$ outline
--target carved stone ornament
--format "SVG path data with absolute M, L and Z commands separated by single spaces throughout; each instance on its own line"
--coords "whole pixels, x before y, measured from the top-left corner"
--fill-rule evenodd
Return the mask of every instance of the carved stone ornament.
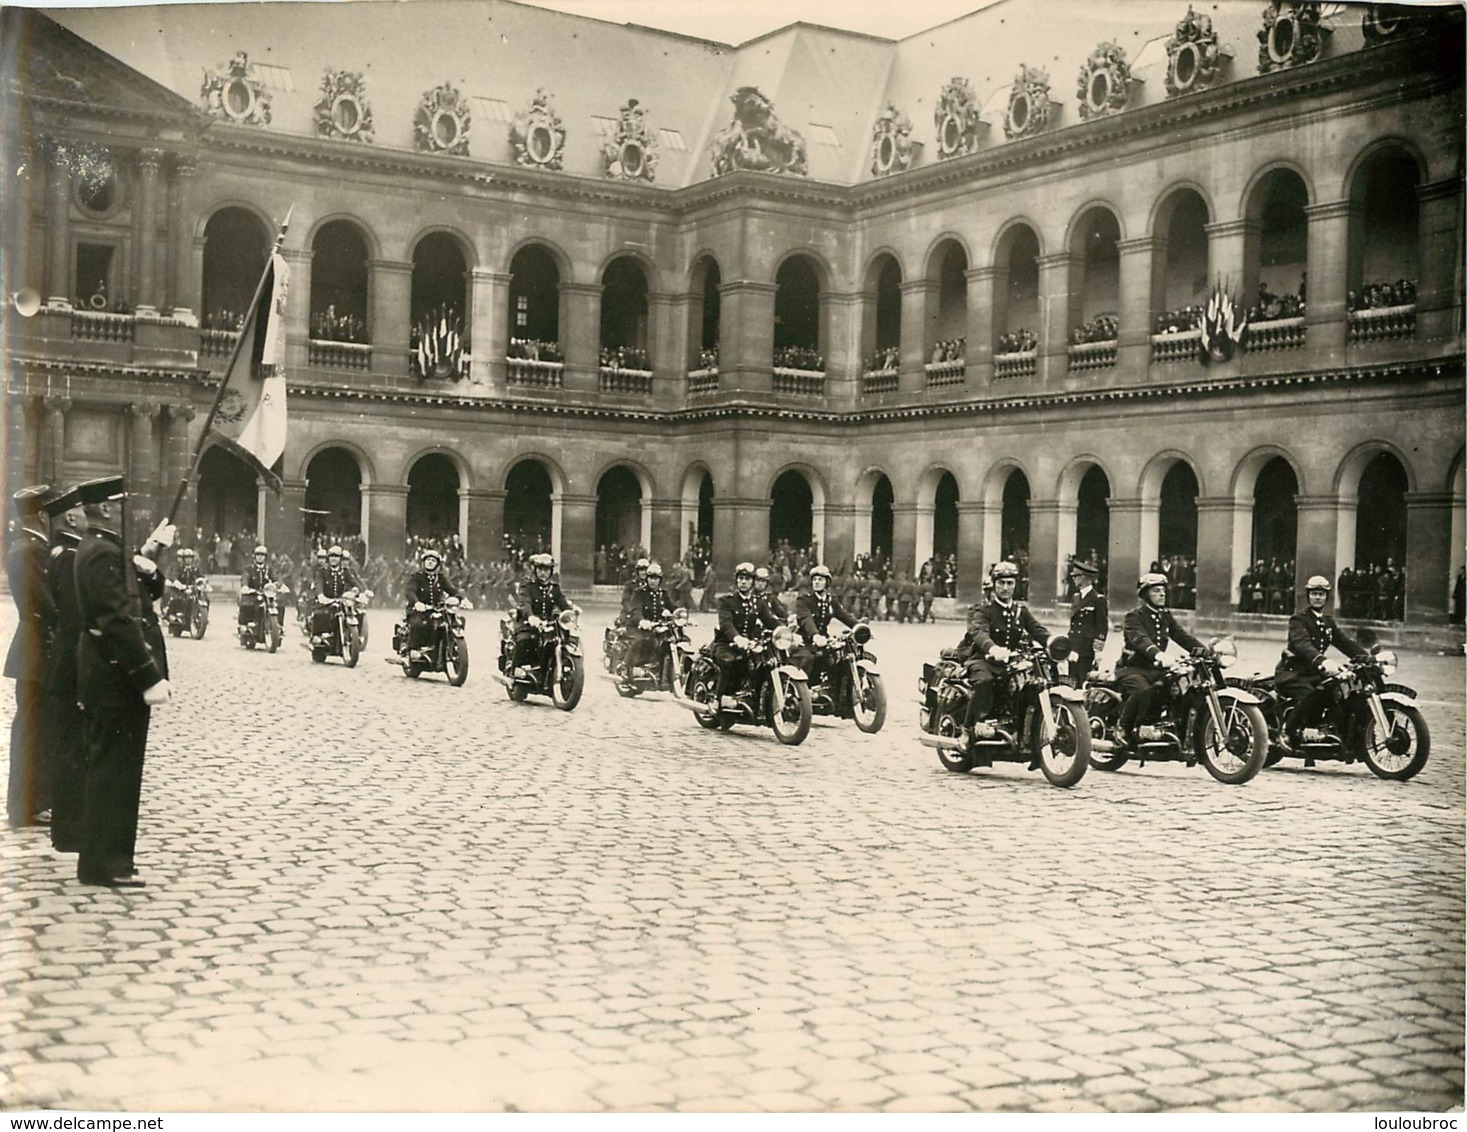
M 449 83 L 445 83 L 424 93 L 414 115 L 414 134 L 417 147 L 420 151 L 466 156 L 469 152 L 471 117 L 468 103 L 462 94 Z
M 320 136 L 352 140 L 370 143 L 374 140 L 374 128 L 371 109 L 365 98 L 365 86 L 362 73 L 338 70 L 327 70 L 321 85 L 321 97 L 314 106 L 317 131 Z
M 271 96 L 262 81 L 252 76 L 248 55 L 239 51 L 228 64 L 206 72 L 201 92 L 207 113 L 215 118 L 243 125 L 268 125 L 271 120 Z
M 977 102 L 968 78 L 956 76 L 943 86 L 934 113 L 938 157 L 943 160 L 977 152 L 982 123 Z
M 602 145 L 604 173 L 607 178 L 653 183 L 659 158 L 657 138 L 646 121 L 645 110 L 641 108 L 637 99 L 632 98 L 621 108 L 616 133 Z
M 1372 46 L 1410 34 L 1420 28 L 1420 11 L 1402 4 L 1373 3 L 1365 5 L 1361 26 L 1366 43 Z
M 1167 40 L 1168 64 L 1165 83 L 1169 97 L 1205 90 L 1216 82 L 1225 56 L 1220 47 L 1218 33 L 1213 29 L 1211 17 L 1197 14 L 1189 5 L 1186 15 L 1177 25 L 1173 36 Z
M 1320 58 L 1332 30 L 1320 25 L 1321 14 L 1319 4 L 1308 0 L 1275 0 L 1264 10 L 1263 25 L 1259 32 L 1259 72 L 1264 73 L 1312 63 Z
M 1097 46 L 1081 69 L 1078 78 L 1077 96 L 1081 118 L 1087 120 L 1122 111 L 1130 100 L 1130 87 L 1133 77 L 1123 49 L 1113 42 L 1104 42 Z
M 1021 63 L 1021 70 L 1012 87 L 1004 123 L 1006 138 L 1016 139 L 1034 136 L 1048 125 L 1052 109 L 1048 71 Z
M 876 176 L 881 177 L 905 171 L 910 167 L 912 159 L 912 143 L 910 137 L 913 126 L 909 117 L 888 103 L 878 117 L 873 130 L 871 153 L 872 157 L 871 172 Z
M 717 134 L 710 145 L 712 175 L 716 177 L 739 170 L 748 170 L 804 176 L 808 173 L 806 145 L 803 135 L 779 122 L 772 104 L 757 88 L 745 86 L 738 89 L 731 98 L 735 108 L 733 121 Z
M 562 169 L 566 132 L 560 119 L 550 105 L 550 96 L 542 88 L 536 94 L 528 110 L 515 118 L 510 129 L 510 139 L 517 163 L 523 166 L 552 170 Z

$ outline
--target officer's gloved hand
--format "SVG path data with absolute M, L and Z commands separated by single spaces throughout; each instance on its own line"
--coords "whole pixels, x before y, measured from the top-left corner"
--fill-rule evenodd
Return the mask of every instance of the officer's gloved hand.
M 325 594 L 318 594 L 315 599 L 317 604 L 328 605 L 333 600 Z
M 1156 659 L 1159 666 L 1168 671 L 1176 670 L 1180 662 L 1175 658 L 1168 654 L 1163 652 L 1158 654 Z
M 414 611 L 419 612 L 424 612 L 430 608 L 426 603 L 420 602 L 415 602 L 413 606 Z
M 651 620 L 643 618 L 638 621 L 638 628 L 642 631 L 649 631 L 654 627 L 654 623 Z
M 815 633 L 812 639 L 812 643 L 819 648 L 823 648 L 827 646 L 828 642 L 828 637 L 823 634 Z
M 1337 676 L 1343 671 L 1344 665 L 1340 662 L 1333 659 L 1325 659 L 1322 665 L 1325 674 L 1332 677 Z
M 170 547 L 174 544 L 176 537 L 176 527 L 165 518 L 150 534 L 146 542 L 160 548 L 165 547 Z
M 752 648 L 753 642 L 747 637 L 740 635 L 736 635 L 733 642 L 736 647 L 743 650 L 748 650 Z
M 533 628 L 538 629 L 542 628 L 544 624 L 543 620 L 536 615 L 531 614 L 528 619 L 528 624 Z
M 1002 662 L 1007 662 L 1011 659 L 1013 654 L 1011 650 L 1001 645 L 993 645 L 989 652 L 989 657 L 994 660 Z
M 161 680 L 145 690 L 143 694 L 144 703 L 149 706 L 160 706 L 168 703 L 170 699 L 170 686 L 168 680 Z
M 157 565 L 152 559 L 142 554 L 133 555 L 133 562 L 138 571 L 149 576 L 153 575 L 157 570 Z

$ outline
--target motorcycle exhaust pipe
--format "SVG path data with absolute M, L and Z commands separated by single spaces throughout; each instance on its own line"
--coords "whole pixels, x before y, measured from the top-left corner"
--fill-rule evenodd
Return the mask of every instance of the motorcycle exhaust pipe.
M 960 740 L 955 737 L 940 736 L 925 732 L 918 732 L 917 736 L 921 744 L 936 748 L 959 749 Z
M 1116 749 L 1115 743 L 1110 740 L 1096 738 L 1092 738 L 1091 743 L 1091 748 L 1092 752 L 1111 753 Z

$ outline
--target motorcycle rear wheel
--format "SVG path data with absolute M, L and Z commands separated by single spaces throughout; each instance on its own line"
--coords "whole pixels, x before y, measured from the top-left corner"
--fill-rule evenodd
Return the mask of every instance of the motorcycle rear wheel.
M 193 639 L 198 640 L 203 638 L 207 629 L 209 617 L 207 609 L 197 609 L 193 615 L 191 627 L 191 635 Z
M 937 747 L 937 755 L 942 766 L 949 771 L 955 773 L 966 773 L 972 770 L 974 763 L 973 755 L 962 751 L 957 747 Z M 937 734 L 957 741 L 961 740 L 961 726 L 949 715 L 943 715 L 939 720 Z
M 1122 702 L 1121 696 L 1109 688 L 1091 686 L 1086 689 L 1086 708 L 1092 742 L 1096 739 L 1118 742 L 1118 718 Z M 1100 751 L 1092 745 L 1089 755 L 1090 765 L 1101 771 L 1112 772 L 1121 769 L 1129 762 L 1129 755 L 1114 751 Z
M 1384 780 L 1404 781 L 1414 777 L 1426 765 L 1430 752 L 1430 735 L 1421 712 L 1416 707 L 1383 701 L 1382 707 L 1392 732 L 1382 741 L 1377 741 L 1377 728 L 1373 716 L 1361 730 L 1360 749 L 1362 757 L 1371 771 Z
M 1251 780 L 1262 769 L 1269 745 L 1267 726 L 1257 705 L 1224 700 L 1221 705 L 1226 734 L 1219 742 L 1210 712 L 1204 712 L 1197 734 L 1196 751 L 1207 770 L 1217 781 L 1231 785 L 1241 785 Z
M 469 654 L 466 641 L 449 634 L 445 644 L 444 661 L 449 684 L 454 687 L 461 687 L 466 681 L 469 669 Z
M 696 710 L 692 713 L 699 725 L 708 730 L 717 730 L 720 726 L 721 714 L 714 705 L 718 700 L 718 683 L 716 673 L 708 662 L 698 662 L 691 670 L 685 685 L 687 697 L 693 704 L 710 705 L 704 710 Z
M 560 679 L 551 687 L 551 696 L 556 707 L 567 712 L 574 710 L 581 698 L 584 687 L 584 667 L 580 657 L 569 657 Z
M 879 674 L 863 673 L 854 692 L 852 707 L 855 724 L 862 733 L 871 734 L 879 732 L 884 724 L 887 712 L 887 703 L 883 680 Z
M 1091 750 L 1091 732 L 1088 714 L 1082 705 L 1065 701 L 1054 701 L 1052 708 L 1057 733 L 1051 739 L 1047 755 L 1045 749 L 1040 750 L 1040 769 L 1050 783 L 1060 787 L 1071 787 L 1082 779 L 1089 765 Z

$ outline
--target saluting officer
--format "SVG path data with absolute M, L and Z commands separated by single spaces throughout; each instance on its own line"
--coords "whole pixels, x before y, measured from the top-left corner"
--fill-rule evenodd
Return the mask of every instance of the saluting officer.
M 136 876 L 135 849 L 144 759 L 152 707 L 169 702 L 166 647 L 152 604 L 163 589 L 163 575 L 149 555 L 173 541 L 174 528 L 164 520 L 143 546 L 144 554 L 131 555 L 120 534 L 121 502 L 126 496 L 123 477 L 110 475 L 78 486 L 90 528 L 76 551 L 75 572 L 83 632 L 79 635 L 77 687 L 84 718 L 86 769 L 83 828 L 76 876 L 81 883 L 117 887 L 139 887 L 143 882 Z
M 1325 611 L 1332 585 L 1323 575 L 1313 575 L 1305 582 L 1306 608 L 1293 614 L 1289 620 L 1287 644 L 1275 669 L 1275 688 L 1279 695 L 1294 705 L 1286 718 L 1283 738 L 1288 745 L 1298 747 L 1304 742 L 1321 738 L 1308 732 L 1327 703 L 1328 697 L 1321 689 L 1324 677 L 1340 672 L 1341 664 L 1325 655 L 1332 645 L 1353 660 L 1368 655 L 1367 650 L 1343 631 Z
M 761 635 L 761 628 L 773 628 L 782 623 L 765 602 L 754 593 L 755 568 L 752 562 L 745 561 L 737 564 L 735 571 L 735 591 L 718 598 L 719 624 L 712 643 L 712 651 L 720 671 L 720 694 L 726 691 L 731 694 L 741 688 L 747 676 L 747 652 Z
M 48 485 L 32 485 L 15 492 L 11 501 L 22 526 L 6 555 L 6 573 L 19 622 L 4 663 L 4 676 L 15 681 L 16 713 L 11 723 L 7 810 L 9 827 L 15 829 L 44 823 L 37 816 L 50 807 L 50 753 L 44 748 L 42 723 L 43 687 L 49 640 L 56 622 L 55 604 L 46 583 L 49 548 L 42 508 L 53 493 Z
M 78 490 L 74 487 L 50 500 L 45 508 L 52 525 L 52 543 L 46 581 L 57 612 L 46 671 L 45 745 L 50 755 L 52 768 L 52 819 L 50 833 L 53 848 L 60 852 L 77 852 L 81 846 L 86 766 L 83 740 L 84 720 L 78 704 L 77 679 L 77 652 L 82 625 L 77 593 L 75 567 L 76 553 L 86 529 L 86 517 Z
M 539 630 L 563 611 L 572 607 L 554 578 L 555 561 L 552 555 L 542 552 L 531 556 L 529 576 L 520 584 L 517 612 L 518 626 L 515 632 L 514 662 L 518 675 L 529 675 L 521 670 L 528 666 L 542 664 L 544 659 L 538 647 L 541 641 Z
M 1075 687 L 1081 687 L 1094 666 L 1097 654 L 1102 651 L 1109 631 L 1107 598 L 1093 587 L 1098 575 L 1098 568 L 1076 558 L 1070 565 L 1070 576 L 1076 592 L 1072 600 L 1069 633 L 1070 646 L 1075 658 L 1071 661 L 1070 677 Z
M 1146 573 L 1139 579 L 1137 591 L 1141 603 L 1126 615 L 1124 623 L 1124 646 L 1117 668 L 1117 689 L 1126 695 L 1119 718 L 1120 743 L 1126 747 L 1136 743 L 1136 726 L 1149 709 L 1154 694 L 1153 689 L 1163 672 L 1172 669 L 1178 663 L 1165 651 L 1173 639 L 1193 653 L 1206 651 L 1206 647 L 1181 626 L 1167 607 L 1168 578 L 1162 573 Z
M 970 612 L 970 628 L 957 649 L 957 659 L 964 661 L 973 687 L 965 723 L 964 746 L 968 745 L 975 733 L 982 732 L 988 738 L 993 702 L 993 681 L 1016 650 L 1022 647 L 1026 637 L 1041 645 L 1048 643 L 1050 632 L 1034 618 L 1025 603 L 1014 598 L 1019 573 L 1017 565 L 1008 561 L 999 561 L 990 570 L 994 591 L 992 600 Z

